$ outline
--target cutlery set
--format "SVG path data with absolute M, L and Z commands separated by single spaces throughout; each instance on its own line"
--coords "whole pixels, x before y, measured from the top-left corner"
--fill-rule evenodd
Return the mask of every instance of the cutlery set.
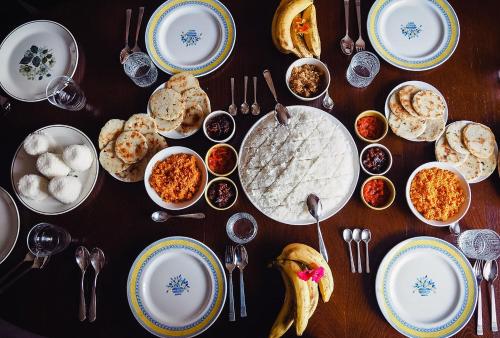
M 243 271 L 248 263 L 248 255 L 246 250 L 243 245 L 232 246 L 234 245 L 227 245 L 225 253 L 225 266 L 228 271 L 229 297 L 229 321 L 236 321 L 235 315 L 234 298 L 233 287 L 232 274 L 236 266 L 240 271 L 239 275 L 240 283 L 240 317 L 247 317 L 246 304 L 245 298 L 244 277 Z
M 476 278 L 478 286 L 477 315 L 477 335 L 483 335 L 482 305 L 481 283 L 484 279 L 488 283 L 488 287 L 490 296 L 491 328 L 492 332 L 498 332 L 498 328 L 496 310 L 495 293 L 493 284 L 497 277 L 498 273 L 498 268 L 496 260 L 476 260 L 473 267 L 474 274 Z
M 89 322 L 94 322 L 96 318 L 96 312 L 97 302 L 96 298 L 97 278 L 105 263 L 105 256 L 102 250 L 98 248 L 93 248 L 91 253 L 86 247 L 81 246 L 76 249 L 75 255 L 76 261 L 82 272 L 81 278 L 80 289 L 79 321 L 83 321 L 87 318 L 87 314 L 85 296 L 85 277 L 86 271 L 89 265 L 92 265 L 95 272 L 92 287 L 91 300 L 88 315 Z
M 358 28 L 359 36 L 355 43 L 349 36 L 349 0 L 344 0 L 345 18 L 346 35 L 341 39 L 340 44 L 342 52 L 346 55 L 351 55 L 355 48 L 356 52 L 364 51 L 367 46 L 362 38 L 361 19 L 361 3 L 360 5 L 361 0 L 355 0 L 357 19 Z
M 362 230 L 357 228 L 353 230 L 349 229 L 344 229 L 343 234 L 343 240 L 347 243 L 349 252 L 351 271 L 353 273 L 362 273 L 361 251 L 360 246 L 362 240 L 365 244 L 366 273 L 370 273 L 369 251 L 368 246 L 371 239 L 371 233 L 369 229 Z M 357 272 L 355 266 L 352 252 L 351 243 L 353 239 L 356 244 L 357 250 Z
M 255 116 L 260 114 L 261 109 L 257 101 L 257 76 L 253 76 L 253 90 L 254 96 L 253 103 L 250 105 L 248 104 L 247 99 L 248 83 L 249 77 L 245 75 L 244 78 L 244 91 L 243 102 L 240 106 L 240 112 L 245 115 L 250 112 Z M 234 99 L 235 85 L 235 81 L 234 77 L 231 77 L 231 104 L 228 108 L 228 112 L 233 116 L 236 116 L 238 112 L 238 108 L 236 104 Z

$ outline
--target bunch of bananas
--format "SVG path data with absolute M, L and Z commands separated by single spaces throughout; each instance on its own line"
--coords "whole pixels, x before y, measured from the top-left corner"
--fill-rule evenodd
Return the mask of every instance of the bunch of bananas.
M 316 10 L 312 0 L 281 0 L 281 1 L 274 15 L 272 25 L 272 36 L 273 42 L 279 51 L 287 54 L 292 53 L 299 57 L 320 57 L 321 51 L 321 43 L 318 30 L 316 18 Z
M 286 246 L 273 263 L 273 265 L 279 268 L 285 287 L 285 296 L 283 305 L 270 331 L 269 338 L 277 338 L 283 336 L 288 329 L 295 323 L 296 333 L 299 337 L 302 335 L 306 328 L 309 320 L 316 309 L 320 294 L 323 302 L 328 302 L 333 291 L 334 283 L 331 270 L 328 265 L 319 252 L 307 245 L 298 243 L 293 243 Z M 305 269 L 312 270 L 320 267 L 324 268 L 324 275 L 316 282 L 309 279 L 306 281 L 299 277 L 299 273 Z

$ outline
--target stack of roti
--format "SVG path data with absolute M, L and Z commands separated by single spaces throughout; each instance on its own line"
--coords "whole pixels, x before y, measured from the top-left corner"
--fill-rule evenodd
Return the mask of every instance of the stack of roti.
M 435 148 L 435 155 L 437 160 L 441 162 L 446 162 L 455 166 L 463 175 L 469 183 L 479 181 L 490 176 L 496 168 L 498 151 L 495 137 L 490 128 L 482 124 L 468 121 L 458 121 L 448 125 L 445 132 L 436 143 Z
M 438 139 L 443 132 L 446 124 L 445 119 L 446 104 L 444 98 L 437 93 L 431 90 L 424 90 L 412 85 L 406 85 L 394 91 L 391 95 L 389 99 L 390 116 L 388 122 L 393 132 L 397 135 L 408 140 L 415 141 L 434 141 Z
M 157 134 L 158 130 L 155 120 L 146 114 L 134 114 L 126 121 L 118 119 L 111 119 L 104 125 L 100 132 L 98 141 L 100 151 L 99 160 L 103 168 L 113 176 L 124 182 L 137 182 L 143 180 L 145 169 L 149 161 L 158 151 L 167 147 L 167 143 L 163 137 Z
M 154 92 L 150 98 L 149 105 L 151 116 L 155 119 L 159 132 L 167 132 L 175 130 L 184 135 L 191 135 L 201 127 L 204 118 L 211 111 L 210 102 L 207 94 L 200 88 L 198 80 L 191 73 L 183 72 L 174 75 L 166 82 L 165 87 Z

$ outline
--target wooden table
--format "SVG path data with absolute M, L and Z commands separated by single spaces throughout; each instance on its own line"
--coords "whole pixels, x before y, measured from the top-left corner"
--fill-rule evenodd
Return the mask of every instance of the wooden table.
M 153 224 L 148 215 L 157 208 L 146 194 L 142 183 L 132 184 L 121 183 L 101 169 L 95 190 L 85 204 L 65 215 L 50 217 L 35 214 L 19 203 L 22 225 L 18 242 L 11 256 L 0 268 L 0 276 L 20 260 L 26 252 L 25 237 L 32 224 L 45 221 L 63 226 L 89 247 L 99 246 L 105 251 L 108 262 L 99 279 L 98 296 L 98 320 L 92 324 L 78 322 L 77 315 L 80 272 L 74 260 L 74 247 L 54 257 L 45 270 L 29 273 L 0 298 L 0 317 L 22 328 L 50 337 L 151 337 L 132 317 L 126 298 L 126 282 L 130 266 L 139 252 L 154 240 L 173 235 L 190 236 L 207 244 L 221 257 L 228 240 L 225 230 L 226 218 L 238 211 L 247 211 L 255 216 L 259 224 L 259 234 L 248 246 L 250 263 L 246 270 L 246 286 L 249 317 L 228 323 L 226 308 L 214 325 L 202 337 L 265 337 L 281 307 L 284 290 L 279 273 L 266 266 L 288 242 L 302 242 L 317 248 L 317 234 L 314 226 L 295 227 L 274 222 L 257 211 L 242 194 L 234 208 L 225 212 L 216 212 L 201 201 L 188 211 L 204 211 L 207 215 L 205 222 L 172 220 L 167 224 Z M 322 227 L 335 279 L 335 289 L 332 300 L 327 304 L 320 304 L 303 337 L 382 337 L 398 335 L 383 317 L 376 303 L 374 284 L 377 267 L 388 250 L 401 241 L 414 236 L 427 235 L 452 240 L 447 229 L 432 228 L 420 222 L 411 214 L 404 197 L 404 187 L 408 176 L 418 165 L 434 159 L 434 143 L 412 143 L 390 134 L 381 142 L 390 148 L 394 157 L 394 165 L 388 175 L 397 186 L 397 199 L 391 208 L 382 212 L 368 211 L 359 198 L 359 184 L 351 200 L 341 212 L 323 223 Z M 47 102 L 31 103 L 13 102 L 14 109 L 7 117 L 0 120 L 2 159 L 0 163 L 0 185 L 13 193 L 10 180 L 10 166 L 14 151 L 28 133 L 45 125 L 59 123 L 72 125 L 84 131 L 96 144 L 100 128 L 109 118 L 125 118 L 134 113 L 143 112 L 153 88 L 143 89 L 137 87 L 126 77 L 118 61 L 118 55 L 123 43 L 125 9 L 146 5 L 145 22 L 161 1 L 94 1 L 50 1 L 44 9 L 39 10 L 14 3 L 10 11 L 3 11 L 0 34 L 2 38 L 16 26 L 30 20 L 42 18 L 58 21 L 70 29 L 78 41 L 81 57 L 76 77 L 94 107 L 94 111 L 68 112 L 50 106 Z M 443 93 L 448 103 L 450 120 L 469 119 L 487 124 L 500 137 L 500 87 L 498 78 L 500 42 L 497 0 L 452 2 L 461 23 L 461 38 L 456 52 L 445 64 L 434 70 L 419 73 L 399 70 L 383 61 L 378 76 L 367 89 L 355 89 L 346 82 L 345 71 L 350 59 L 340 53 L 339 40 L 344 34 L 343 2 L 317 1 L 323 50 L 322 57 L 333 73 L 333 85 L 329 91 L 336 103 L 332 114 L 342 121 L 354 136 L 353 123 L 357 114 L 367 109 L 382 110 L 388 92 L 398 83 L 409 80 L 421 80 L 433 84 Z M 273 101 L 261 75 L 266 67 L 272 71 L 280 98 L 286 104 L 302 104 L 287 91 L 283 80 L 285 71 L 294 58 L 279 53 L 271 43 L 270 25 L 275 7 L 270 1 L 248 1 L 224 0 L 237 23 L 237 41 L 230 59 L 216 72 L 199 80 L 210 97 L 213 109 L 227 109 L 230 102 L 230 77 L 236 77 L 237 102 L 241 102 L 244 75 L 259 75 L 258 99 L 265 113 L 273 108 Z M 472 205 L 462 224 L 462 228 L 490 228 L 500 231 L 500 187 L 497 173 L 487 180 L 472 186 Z M 340 233 L 346 227 L 368 227 L 372 230 L 371 255 L 372 273 L 360 275 L 350 273 L 346 247 Z M 191 147 L 203 155 L 211 145 L 201 132 L 185 140 L 169 141 L 169 144 Z M 256 117 L 238 115 L 237 133 L 230 143 L 237 147 Z M 485 336 L 491 336 L 487 290 L 483 283 L 483 296 Z M 458 336 L 465 337 L 475 334 L 475 316 Z M 351 4 L 351 36 L 357 36 L 354 5 Z M 362 13 L 364 23 L 372 1 L 363 1 Z M 168 79 L 167 74 L 159 74 L 158 84 Z M 356 139 L 359 150 L 366 144 Z M 313 105 L 320 108 L 320 101 L 314 101 Z M 359 182 L 367 178 L 362 173 Z

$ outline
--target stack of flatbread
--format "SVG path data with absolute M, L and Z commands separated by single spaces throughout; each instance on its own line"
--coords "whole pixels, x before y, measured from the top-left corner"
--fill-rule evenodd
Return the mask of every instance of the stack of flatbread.
M 149 161 L 158 151 L 167 147 L 167 143 L 163 137 L 157 134 L 158 130 L 155 120 L 146 114 L 134 114 L 126 121 L 118 119 L 111 119 L 104 125 L 100 132 L 98 141 L 100 151 L 99 160 L 103 168 L 115 177 L 124 182 L 137 182 L 143 180 L 145 169 Z
M 441 162 L 446 162 L 455 166 L 461 172 L 468 182 L 474 182 L 488 177 L 494 172 L 497 162 L 497 146 L 494 134 L 489 127 L 482 124 L 468 121 L 458 121 L 448 125 L 445 132 L 436 143 L 435 148 L 435 155 L 437 160 Z
M 437 93 L 431 90 L 424 90 L 412 85 L 406 85 L 394 91 L 390 97 L 389 102 L 390 114 L 388 122 L 393 132 L 397 135 L 408 140 L 415 141 L 433 141 L 437 140 L 444 130 L 446 121 L 444 116 L 446 108 L 445 100 Z
M 174 75 L 166 82 L 165 87 L 154 92 L 150 98 L 149 105 L 151 115 L 155 120 L 160 131 L 165 132 L 175 130 L 185 135 L 190 135 L 200 128 L 206 115 L 211 112 L 210 101 L 207 94 L 200 88 L 198 80 L 191 73 L 183 72 Z

